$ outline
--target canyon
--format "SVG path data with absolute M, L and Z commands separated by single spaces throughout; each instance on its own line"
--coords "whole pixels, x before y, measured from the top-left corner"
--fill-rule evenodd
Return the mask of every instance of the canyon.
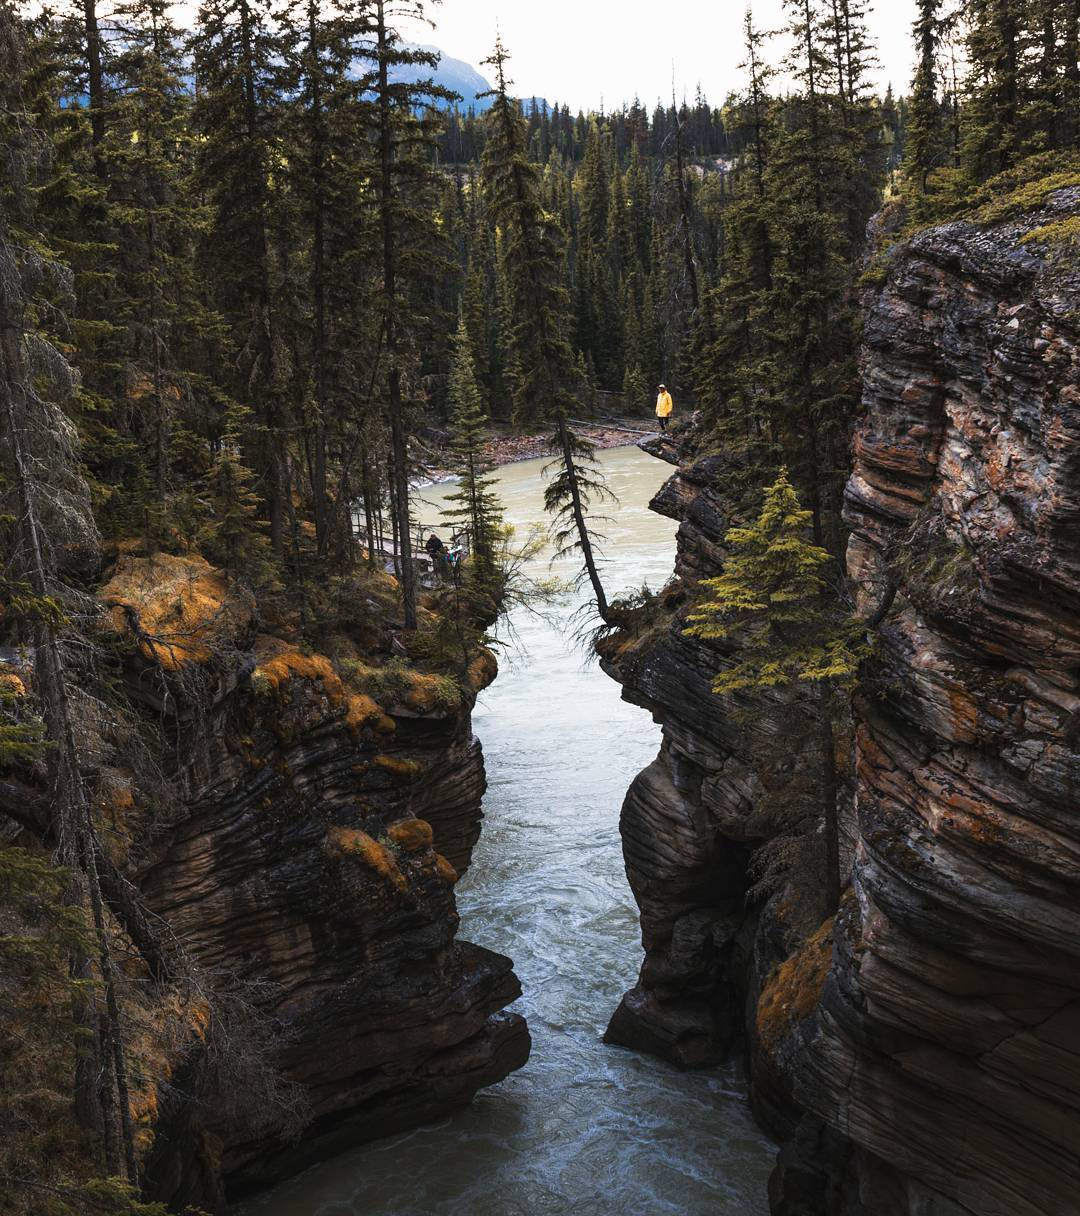
M 650 1094 L 686 1141 L 644 1170 L 687 1174 L 685 1202 L 744 1212 L 769 1147 L 739 1116 L 743 1097 L 781 1150 L 767 1192 L 775 1216 L 1068 1216 L 1080 1183 L 1080 833 L 1076 813 L 1080 737 L 1080 276 L 1059 235 L 1080 213 L 1076 187 L 998 214 L 907 233 L 887 210 L 878 221 L 878 268 L 863 283 L 862 394 L 844 503 L 848 569 L 864 619 L 882 607 L 840 765 L 845 896 L 832 910 L 797 875 L 765 891 L 754 858 L 776 835 L 776 793 L 761 752 L 798 751 L 790 716 L 776 700 L 757 718 L 710 686 L 732 649 L 685 635 L 701 582 L 723 570 L 726 532 L 747 515 L 726 493 L 734 457 L 690 425 L 641 445 L 672 470 L 650 506 L 678 528 L 671 579 L 668 531 L 651 535 L 629 508 L 614 523 L 617 574 L 665 585 L 634 597 L 597 645 L 603 670 L 663 731 L 659 753 L 632 781 L 621 811 L 622 858 L 640 917 L 643 965 L 596 1042 L 621 965 L 600 939 L 625 947 L 626 910 L 608 869 L 591 889 L 578 872 L 601 836 L 615 844 L 608 795 L 570 770 L 607 750 L 613 765 L 625 755 L 579 721 L 584 750 L 544 753 L 517 737 L 508 755 L 530 782 L 529 844 L 491 874 L 483 898 L 511 911 L 470 913 L 499 950 L 460 940 L 456 885 L 474 863 L 487 777 L 471 714 L 498 665 L 483 651 L 457 691 L 402 660 L 384 575 L 352 588 L 349 626 L 310 646 L 295 622 L 267 615 L 242 585 L 198 557 L 113 551 L 99 593 L 101 627 L 128 704 L 155 731 L 157 779 L 105 763 L 94 776 L 106 835 L 107 887 L 132 989 L 138 989 L 135 1113 L 146 1194 L 179 1211 L 190 1205 L 212 1212 L 364 1143 L 444 1120 L 502 1081 L 481 1113 L 418 1134 L 417 1147 L 362 1171 L 452 1169 L 465 1134 L 484 1146 L 495 1204 L 527 1182 L 531 1202 L 569 1213 L 583 1192 L 619 1211 L 649 1182 L 616 1152 L 635 1137 Z M 589 699 L 560 652 L 541 650 L 548 668 L 506 705 L 521 729 L 568 730 Z M 538 977 L 524 1004 L 545 1042 L 535 1079 L 505 1081 L 530 1058 L 513 953 Z M 0 788 L 7 815 L 34 828 L 43 791 L 33 775 Z M 255 1032 L 235 1019 L 227 1053 L 207 1030 L 223 991 L 241 993 Z M 590 1150 L 632 1189 L 613 1193 L 565 1164 Z M 567 1090 L 583 1086 L 555 1136 L 544 1084 Z M 635 768 L 652 738 L 612 716 L 597 719 L 633 736 Z M 532 913 L 547 904 L 574 931 L 536 927 Z M 87 716 L 88 755 L 106 754 L 103 726 Z M 325 1183 L 331 1203 L 356 1186 L 350 1173 Z M 125 891 L 137 893 L 145 923 L 125 920 Z M 550 648 L 572 628 L 570 612 L 539 644 Z M 278 1212 L 302 1211 L 305 1200 L 283 1190 Z M 590 1149 L 598 1109 L 610 1147 Z M 730 1069 L 745 1053 L 748 1089 Z M 634 472 L 604 452 L 617 480 Z M 489 1200 L 459 1183 L 477 1211 Z

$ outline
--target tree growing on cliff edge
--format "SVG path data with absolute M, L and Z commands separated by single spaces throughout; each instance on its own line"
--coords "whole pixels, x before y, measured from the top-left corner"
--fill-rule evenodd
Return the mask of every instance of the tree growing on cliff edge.
M 838 906 L 841 884 L 834 728 L 842 693 L 853 687 L 864 651 L 859 626 L 842 608 L 825 575 L 832 559 L 827 551 L 806 539 L 812 522 L 811 512 L 802 508 L 785 467 L 765 492 L 761 511 L 755 523 L 730 529 L 725 538 L 730 551 L 722 574 L 701 584 L 713 595 L 691 614 L 687 635 L 726 644 L 731 661 L 714 676 L 713 692 L 722 695 L 744 692 L 756 694 L 808 685 L 814 699 L 817 724 L 819 787 L 825 831 L 827 860 L 826 891 L 830 910 Z
M 248 462 L 257 474 L 257 489 L 266 506 L 272 548 L 280 556 L 284 553 L 287 485 L 284 427 L 289 397 L 290 362 L 286 342 L 286 288 L 272 238 L 273 221 L 281 202 L 280 156 L 282 101 L 277 88 L 283 51 L 282 38 L 272 22 L 268 0 L 203 0 L 193 41 L 197 97 L 193 115 L 198 151 L 197 179 L 211 212 L 203 249 L 211 292 L 211 302 L 228 323 L 236 354 L 225 386 L 231 397 L 250 406 L 255 424 L 246 437 Z
M 0 144 L 7 152 L 6 172 L 0 179 L 0 449 L 11 532 L 0 611 L 7 625 L 14 618 L 24 641 L 33 647 L 34 685 L 47 746 L 43 758 L 49 771 L 49 831 L 76 877 L 64 891 L 64 901 L 73 909 L 89 904 L 104 1006 L 98 1018 L 97 1081 L 88 1068 L 76 1065 L 75 1106 L 87 1132 L 104 1131 L 105 1171 L 137 1186 L 139 1177 L 128 1084 L 128 1051 L 118 992 L 119 978 L 104 906 L 98 860 L 102 851 L 84 778 L 71 703 L 71 685 L 63 643 L 65 587 L 57 575 L 63 555 L 97 536 L 89 512 L 89 495 L 76 468 L 72 427 L 57 402 L 71 393 L 72 371 L 42 328 L 41 314 L 54 316 L 63 300 L 68 277 L 45 246 L 35 217 L 40 185 L 47 178 L 48 142 L 30 119 L 24 98 L 22 41 L 8 6 L 0 6 Z M 91 979 L 90 950 L 72 940 L 69 964 L 73 977 Z M 89 1032 L 91 1020 L 82 1006 L 75 1016 Z
M 432 68 L 437 64 L 437 54 L 407 47 L 391 23 L 396 20 L 424 21 L 424 0 L 372 0 L 369 15 L 369 43 L 361 53 L 371 66 L 363 82 L 373 102 L 374 195 L 381 241 L 380 325 L 385 362 L 386 406 L 391 438 L 391 498 L 399 558 L 406 629 L 417 628 L 415 569 L 412 558 L 405 378 L 408 346 L 421 316 L 416 285 L 428 275 L 437 257 L 438 234 L 433 225 L 433 210 L 421 205 L 432 192 L 433 174 L 430 157 L 437 133 L 429 111 L 434 102 L 457 97 L 429 79 L 417 81 L 394 79 L 401 68 Z

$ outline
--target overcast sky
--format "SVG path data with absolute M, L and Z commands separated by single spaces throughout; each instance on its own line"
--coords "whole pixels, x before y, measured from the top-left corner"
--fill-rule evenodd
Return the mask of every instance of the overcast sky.
M 517 96 L 543 96 L 552 102 L 568 102 L 572 109 L 619 105 L 637 95 L 650 109 L 659 97 L 670 100 L 673 69 L 678 96 L 691 95 L 699 82 L 714 104 L 740 83 L 741 25 L 746 0 L 553 0 L 446 0 L 429 8 L 437 23 L 435 30 L 403 26 L 402 33 L 414 40 L 437 45 L 446 54 L 478 65 L 491 51 L 497 25 L 513 57 L 509 67 Z M 877 0 L 870 20 L 882 66 L 882 88 L 889 80 L 902 92 L 911 76 L 911 28 L 916 0 Z M 783 0 L 753 0 L 755 19 L 762 28 L 779 26 Z

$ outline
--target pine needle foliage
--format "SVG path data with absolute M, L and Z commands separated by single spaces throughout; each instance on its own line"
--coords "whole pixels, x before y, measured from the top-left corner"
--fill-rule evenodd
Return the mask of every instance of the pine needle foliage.
M 589 514 L 590 505 L 612 498 L 595 457 L 595 446 L 574 432 L 569 422 L 575 401 L 576 362 L 566 331 L 568 296 L 561 278 L 562 243 L 560 230 L 542 204 L 540 175 L 527 156 L 525 123 L 517 102 L 510 97 L 506 66 L 509 55 L 499 39 L 488 63 L 495 68 L 496 82 L 489 122 L 489 139 L 484 158 L 484 189 L 488 210 L 500 234 L 500 268 L 513 321 L 510 330 L 510 365 L 517 421 L 552 421 L 551 447 L 559 454 L 546 471 L 545 506 L 552 517 L 557 556 L 580 555 L 600 616 L 606 620 L 610 610 L 600 576 Z
M 692 614 L 686 634 L 706 640 L 724 640 L 735 645 L 735 663 L 715 676 L 713 687 L 718 694 L 820 681 L 846 686 L 855 679 L 861 657 L 855 622 L 838 612 L 836 596 L 824 576 L 831 559 L 827 551 L 806 539 L 812 520 L 812 513 L 802 508 L 785 468 L 765 491 L 762 509 L 754 524 L 730 529 L 725 537 L 731 551 L 721 575 L 702 584 L 713 595 Z
M 497 538 L 502 521 L 502 506 L 493 488 L 495 481 L 489 474 L 491 466 L 483 454 L 487 423 L 473 357 L 469 333 L 463 316 L 455 336 L 449 386 L 451 443 L 455 469 L 460 478 L 459 488 L 447 495 L 447 502 L 455 505 L 443 511 L 444 518 L 456 525 L 465 524 L 469 532 L 472 560 L 478 575 L 485 579 L 494 573 Z

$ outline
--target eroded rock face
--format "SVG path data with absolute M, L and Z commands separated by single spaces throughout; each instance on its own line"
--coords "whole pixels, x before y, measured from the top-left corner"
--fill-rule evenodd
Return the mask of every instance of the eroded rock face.
M 1022 239 L 1047 222 L 1080 212 L 1080 190 L 1053 195 L 1042 211 L 984 229 L 960 222 L 922 233 L 893 257 L 887 284 L 868 302 L 862 364 L 864 391 L 846 500 L 850 569 L 870 610 L 894 573 L 901 587 L 881 632 L 876 671 L 856 709 L 852 885 L 837 916 L 799 946 L 775 899 L 759 914 L 744 912 L 745 856 L 764 836 L 754 766 L 724 704 L 709 693 L 709 678 L 724 655 L 682 636 L 682 618 L 696 581 L 718 571 L 730 517 L 712 486 L 715 457 L 681 466 L 653 504 L 680 521 L 676 579 L 658 602 L 664 610 L 603 643 L 604 667 L 665 726 L 662 754 L 631 786 L 621 816 L 628 875 L 641 907 L 645 964 L 610 1026 L 610 1038 L 691 1065 L 714 1061 L 745 1028 L 757 1112 L 783 1143 L 769 1198 L 776 1216 L 1069 1216 L 1080 1209 L 1080 408 L 1080 271 L 1075 253 Z
M 206 611 L 206 621 L 231 622 L 232 633 L 201 654 L 201 624 L 189 614 L 183 623 L 188 650 L 164 670 L 154 661 L 163 644 L 142 637 L 127 677 L 134 692 L 169 721 L 179 763 L 171 779 L 176 799 L 150 823 L 128 822 L 131 841 L 123 865 L 149 908 L 205 974 L 241 983 L 278 1026 L 277 1065 L 306 1109 L 298 1142 L 261 1118 L 258 1092 L 214 1108 L 213 1062 L 191 1058 L 190 1073 L 159 1094 L 160 1115 L 146 1167 L 148 1191 L 180 1210 L 187 1202 L 213 1209 L 220 1201 L 287 1176 L 315 1159 L 439 1116 L 525 1063 L 530 1043 L 523 1019 L 504 1010 L 521 992 L 510 959 L 456 939 L 455 881 L 468 865 L 479 830 L 484 761 L 465 706 L 450 710 L 433 705 L 421 676 L 399 705 L 381 705 L 346 688 L 329 661 L 272 636 L 256 635 L 252 603 L 232 604 L 228 587 L 213 585 L 231 611 Z M 127 577 L 106 587 L 120 631 L 151 619 L 154 579 L 138 580 L 137 559 L 128 559 Z M 475 677 L 493 678 L 493 663 Z M 200 587 L 213 577 L 199 569 Z
M 606 1040 L 661 1056 L 680 1067 L 697 1067 L 722 1060 L 742 1032 L 746 991 L 753 987 L 755 914 L 745 911 L 749 846 L 762 837 L 754 807 L 755 779 L 727 705 L 710 690 L 719 659 L 715 647 L 686 637 L 683 631 L 697 581 L 718 574 L 724 557 L 723 539 L 731 522 L 727 506 L 714 489 L 721 458 L 709 457 L 681 466 L 652 501 L 653 510 L 679 520 L 675 576 L 651 610 L 656 619 L 638 623 L 600 644 L 602 666 L 621 683 L 625 698 L 650 710 L 663 728 L 663 743 L 657 759 L 633 781 L 623 805 L 620 823 L 628 879 L 640 908 L 645 957 L 637 985 L 625 996 L 609 1025 Z M 662 459 L 672 459 L 669 439 L 645 448 Z
M 1074 250 L 1052 251 L 1021 238 L 1050 219 L 1080 211 L 1080 191 L 1062 191 L 1043 212 L 984 231 L 962 222 L 921 234 L 901 253 L 867 315 L 863 367 L 865 413 L 856 431 L 854 471 L 847 490 L 851 570 L 869 587 L 886 553 L 904 572 L 900 596 L 883 629 L 878 689 L 860 703 L 856 779 L 859 835 L 852 898 L 839 918 L 832 966 L 820 1010 L 786 1057 L 798 1098 L 840 1141 L 824 1161 L 851 1183 L 844 1206 L 810 1208 L 778 1186 L 777 1211 L 1063 1216 L 1076 1210 L 1080 1188 L 1080 357 L 1080 277 Z

